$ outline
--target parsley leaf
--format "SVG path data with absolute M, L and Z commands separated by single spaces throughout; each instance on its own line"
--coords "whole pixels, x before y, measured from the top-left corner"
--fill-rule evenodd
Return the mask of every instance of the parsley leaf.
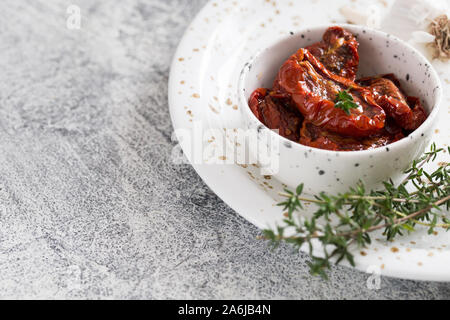
M 343 90 L 338 93 L 335 100 L 335 108 L 339 108 L 343 110 L 349 115 L 351 114 L 350 110 L 352 109 L 356 109 L 359 107 L 354 100 L 352 95 L 347 90 Z
M 354 256 L 355 248 L 363 248 L 371 244 L 374 232 L 383 230 L 387 241 L 393 240 L 407 232 L 414 232 L 417 225 L 421 225 L 427 228 L 430 235 L 436 233 L 435 228 L 441 228 L 450 232 L 450 217 L 444 212 L 450 208 L 450 165 L 448 161 L 438 165 L 440 166 L 435 172 L 427 172 L 424 166 L 436 160 L 438 155 L 445 152 L 448 158 L 450 147 L 445 150 L 433 144 L 430 151 L 426 153 L 419 159 L 414 161 L 409 169 L 405 171 L 406 179 L 398 185 L 389 180 L 384 182 L 384 188 L 377 191 L 368 191 L 363 182 L 357 184 L 346 193 L 336 195 L 321 193 L 313 197 L 303 194 L 305 189 L 303 183 L 294 191 L 287 189 L 278 195 L 283 197 L 285 201 L 278 205 L 288 214 L 284 222 L 284 227 L 266 230 L 263 239 L 270 241 L 271 245 L 276 249 L 282 241 L 293 245 L 297 250 L 302 248 L 308 250 L 311 258 L 309 265 L 311 273 L 327 279 L 327 269 L 331 269 L 331 262 L 339 263 L 345 261 L 354 266 L 355 262 Z M 316 212 L 309 218 L 303 215 L 304 203 L 316 206 Z M 322 244 L 322 252 L 316 245 L 317 241 Z M 364 251 L 360 255 L 367 255 Z

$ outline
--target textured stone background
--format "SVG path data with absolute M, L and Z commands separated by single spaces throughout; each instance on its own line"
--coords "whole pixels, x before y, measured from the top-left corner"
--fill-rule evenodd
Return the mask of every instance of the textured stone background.
M 66 10 L 70 1 L 42 0 L 30 1 L 4 0 L 0 2 L 0 71 L 0 298 L 123 298 L 151 299 L 178 298 L 182 299 L 219 298 L 339 298 L 390 299 L 394 298 L 439 299 L 450 297 L 450 285 L 383 279 L 381 291 L 370 291 L 366 285 L 367 275 L 341 267 L 335 268 L 328 283 L 308 276 L 305 255 L 293 253 L 287 246 L 272 253 L 263 242 L 257 240 L 258 230 L 238 216 L 210 191 L 189 166 L 174 166 L 168 158 L 173 147 L 170 138 L 172 132 L 167 103 L 167 82 L 172 55 L 187 25 L 206 1 L 176 0 L 72 1 L 82 8 L 82 30 L 75 31 L 66 29 Z

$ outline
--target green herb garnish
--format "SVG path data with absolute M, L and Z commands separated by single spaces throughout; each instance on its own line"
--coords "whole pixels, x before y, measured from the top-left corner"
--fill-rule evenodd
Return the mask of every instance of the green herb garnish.
M 359 107 L 356 102 L 355 102 L 353 97 L 349 92 L 348 90 L 343 90 L 338 93 L 336 98 L 334 102 L 335 102 L 335 107 L 343 110 L 349 115 L 351 114 L 350 110 L 352 109 L 356 109 Z
M 435 234 L 435 228 L 441 228 L 450 231 L 450 218 L 442 211 L 442 207 L 450 208 L 450 164 L 442 162 L 437 170 L 431 173 L 426 172 L 423 168 L 425 164 L 436 160 L 438 154 L 445 151 L 433 145 L 431 150 L 418 160 L 413 162 L 412 166 L 405 172 L 408 176 L 399 186 L 395 186 L 391 180 L 384 183 L 384 190 L 367 192 L 362 181 L 347 193 L 335 196 L 323 193 L 313 198 L 303 197 L 303 185 L 299 186 L 295 192 L 288 190 L 279 194 L 287 199 L 278 205 L 288 212 L 287 217 L 284 221 L 286 226 L 264 231 L 264 238 L 270 241 L 276 247 L 283 241 L 292 244 L 298 249 L 306 245 L 313 260 L 309 265 L 312 274 L 327 278 L 326 270 L 331 268 L 331 262 L 335 260 L 338 265 L 344 259 L 354 266 L 354 257 L 350 249 L 353 245 L 363 249 L 372 242 L 370 234 L 375 231 L 384 230 L 383 236 L 389 241 L 406 233 L 414 232 L 417 225 L 427 226 L 429 235 Z M 303 208 L 303 203 L 315 204 L 318 208 L 312 218 L 302 217 L 299 213 Z M 319 256 L 313 249 L 313 241 L 319 241 L 323 248 L 323 255 Z M 336 218 L 333 223 L 331 217 Z M 286 236 L 289 232 L 293 236 Z M 450 146 L 447 154 L 450 154 Z

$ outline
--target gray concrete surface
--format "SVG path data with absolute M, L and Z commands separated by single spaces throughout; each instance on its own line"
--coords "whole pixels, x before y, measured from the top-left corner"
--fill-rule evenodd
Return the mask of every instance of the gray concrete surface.
M 3 0 L 0 6 L 0 298 L 91 299 L 226 299 L 233 298 L 272 299 L 353 299 L 442 299 L 450 297 L 450 284 L 383 279 L 380 291 L 369 290 L 366 285 L 367 275 L 341 267 L 334 268 L 329 282 L 309 277 L 306 264 L 308 258 L 285 246 L 273 252 L 258 238 L 259 231 L 232 211 L 206 187 L 191 167 L 173 165 L 168 158 L 173 147 L 170 139 L 172 130 L 167 103 L 167 83 L 171 58 L 186 26 L 206 1 L 175 0 L 77 1 L 37 0 L 33 1 Z M 80 31 L 66 29 L 66 9 L 72 2 L 80 6 L 83 19 Z

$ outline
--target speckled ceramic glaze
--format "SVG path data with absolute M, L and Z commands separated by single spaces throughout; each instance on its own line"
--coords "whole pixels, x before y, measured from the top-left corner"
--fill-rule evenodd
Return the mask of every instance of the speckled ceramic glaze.
M 280 181 L 294 189 L 300 182 L 304 182 L 308 193 L 318 193 L 322 191 L 333 193 L 345 192 L 361 180 L 365 183 L 368 189 L 378 188 L 382 182 L 392 178 L 395 182 L 403 177 L 403 173 L 413 160 L 421 156 L 430 143 L 436 124 L 442 97 L 442 88 L 438 75 L 424 57 L 416 50 L 401 40 L 385 33 L 360 26 L 341 25 L 356 36 L 360 44 L 360 68 L 358 77 L 372 76 L 389 73 L 394 73 L 401 81 L 403 87 L 410 96 L 421 97 L 424 105 L 429 114 L 427 121 L 416 131 L 401 141 L 375 150 L 348 152 L 336 152 L 307 147 L 288 140 L 267 129 L 252 113 L 247 102 L 252 92 L 259 87 L 270 88 L 282 63 L 300 48 L 305 47 L 321 40 L 324 33 L 329 26 L 305 29 L 276 42 L 260 52 L 244 66 L 240 79 L 239 90 L 240 105 L 247 127 L 258 131 L 261 136 L 269 131 L 279 139 L 279 172 L 275 175 Z
M 340 13 L 340 7 L 360 1 L 338 0 L 333 1 L 317 0 L 279 0 L 275 2 L 263 0 L 216 0 L 210 2 L 201 12 L 187 30 L 174 57 L 169 84 L 169 104 L 173 125 L 176 130 L 192 130 L 198 122 L 205 128 L 211 128 L 223 133 L 204 137 L 204 145 L 218 149 L 217 141 L 228 136 L 226 129 L 254 127 L 260 125 L 247 109 L 246 99 L 249 92 L 243 97 L 237 87 L 243 67 L 263 50 L 269 48 L 282 41 L 280 52 L 261 67 L 262 80 L 247 78 L 245 86 L 253 89 L 264 83 L 270 84 L 277 70 L 285 58 L 302 46 L 320 39 L 326 26 L 345 23 L 346 19 Z M 438 81 L 432 67 L 409 47 L 383 34 L 352 26 L 347 27 L 359 35 L 361 43 L 361 74 L 366 75 L 389 72 L 396 73 L 402 80 L 406 90 L 423 98 L 426 106 L 433 113 L 428 121 L 409 138 L 385 148 L 369 152 L 347 153 L 336 153 L 309 149 L 277 137 L 281 143 L 280 151 L 284 154 L 295 154 L 292 160 L 283 158 L 282 168 L 294 173 L 293 178 L 285 175 L 284 180 L 292 185 L 308 181 L 306 186 L 310 192 L 314 189 L 338 190 L 361 178 L 373 185 L 391 173 L 398 177 L 403 168 L 424 149 L 431 140 L 444 147 L 448 144 L 450 133 L 448 107 L 437 116 L 437 104 L 439 97 Z M 450 233 L 440 230 L 430 238 L 426 229 L 418 226 L 415 233 L 398 238 L 394 243 L 385 241 L 382 233 L 373 235 L 374 242 L 370 247 L 354 251 L 357 269 L 369 272 L 377 270 L 384 275 L 412 279 L 450 281 Z M 217 164 L 217 158 L 223 158 L 221 154 L 207 158 L 203 164 L 193 163 L 194 168 L 206 183 L 219 197 L 239 214 L 260 228 L 264 228 L 283 223 L 283 212 L 275 205 L 283 199 L 278 194 L 286 186 L 275 178 L 262 175 L 258 167 L 250 165 Z M 450 64 L 432 61 L 444 87 L 444 107 L 450 106 Z M 434 170 L 439 162 L 448 161 L 448 154 L 442 154 L 435 163 L 426 166 L 426 170 Z M 184 140 L 180 140 L 181 148 L 188 153 L 190 145 Z M 311 214 L 315 208 L 309 205 L 303 214 Z M 258 67 L 254 62 L 250 75 L 254 76 Z M 437 119 L 439 123 L 436 130 L 432 130 Z

